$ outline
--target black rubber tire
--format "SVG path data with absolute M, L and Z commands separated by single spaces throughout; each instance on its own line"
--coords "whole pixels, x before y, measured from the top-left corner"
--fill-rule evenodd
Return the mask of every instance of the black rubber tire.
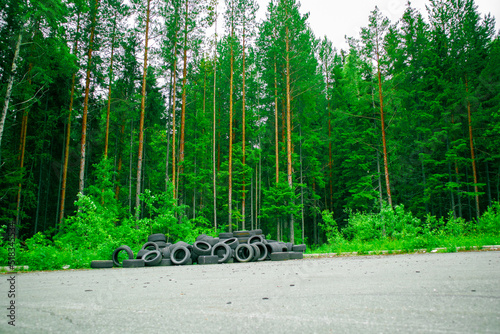
M 261 243 L 265 240 L 263 236 L 259 235 L 253 235 L 255 236 L 251 236 L 248 240 L 248 243 L 251 244 L 257 242 L 261 242 Z
M 198 235 L 195 241 L 199 241 L 207 239 L 209 236 L 205 234 L 201 234 L 199 235 Z
M 287 248 L 281 244 L 279 243 L 270 243 L 266 244 L 266 246 L 267 249 L 269 254 L 275 253 L 278 252 L 286 252 L 287 250 Z
M 233 237 L 234 236 L 233 233 L 219 233 L 219 238 L 220 240 L 224 239 L 228 239 Z
M 235 251 L 235 259 L 239 262 L 249 262 L 253 260 L 254 256 L 254 250 L 252 246 L 248 244 L 239 244 Z
M 182 245 L 180 245 L 171 250 L 170 260 L 171 259 L 172 264 L 177 265 L 184 265 L 188 264 L 191 259 L 191 264 L 192 262 L 191 257 L 191 253 L 187 247 Z
M 157 243 L 155 242 L 148 242 L 144 244 L 141 249 L 150 250 L 148 251 L 154 250 L 158 251 L 159 249 L 159 247 Z
M 250 237 L 251 235 L 250 231 L 244 230 L 246 231 L 234 231 L 233 233 L 233 237 L 239 238 L 240 237 Z
M 289 252 L 289 257 L 291 260 L 302 259 L 303 259 L 303 253 L 301 252 Z
M 192 251 L 191 250 L 191 254 L 190 258 L 193 264 L 194 263 L 198 263 L 198 261 L 199 255 L 195 253 Z
M 172 263 L 170 259 L 162 259 L 160 263 L 159 262 L 158 266 L 172 266 Z
M 198 255 L 198 256 L 203 255 L 210 255 L 212 250 L 212 246 L 207 241 L 203 240 L 198 240 L 200 241 L 196 241 L 193 245 L 193 248 L 192 253 L 194 253 Z
M 142 259 L 133 259 L 131 260 L 124 260 L 123 263 L 123 268 L 131 268 L 144 267 L 145 265 L 145 261 Z
M 157 250 L 153 250 L 151 251 L 150 251 L 143 256 L 144 261 L 146 266 L 154 266 L 158 265 L 161 261 L 162 259 L 162 254 Z
M 134 256 L 132 251 L 130 247 L 126 245 L 123 245 L 114 250 L 114 251 L 112 255 L 112 260 L 115 266 L 120 267 L 122 266 L 122 263 L 119 262 L 118 256 L 121 251 L 125 251 L 127 253 L 128 257 L 128 259 L 134 259 Z
M 239 244 L 243 244 L 243 243 L 247 244 L 250 242 L 248 242 L 250 237 L 237 237 L 237 238 L 239 242 Z
M 256 229 L 252 230 L 249 232 L 253 233 L 253 235 L 262 235 L 263 233 L 262 229 Z
M 202 265 L 213 264 L 218 264 L 219 257 L 215 255 L 202 255 L 204 256 L 199 256 L 198 260 L 198 264 Z
M 110 260 L 92 260 L 90 266 L 91 268 L 96 269 L 113 268 L 114 261 Z
M 212 247 L 216 244 L 220 242 L 220 240 L 217 236 L 217 238 L 210 237 L 205 240 L 204 241 L 208 242 Z
M 266 241 L 269 243 L 277 243 L 277 241 L 276 240 L 272 240 L 270 239 Z
M 278 243 L 282 248 L 283 246 L 283 252 L 287 252 L 289 251 L 287 246 L 285 242 L 278 242 Z
M 215 255 L 218 256 L 218 263 L 227 263 L 232 256 L 233 252 L 229 245 L 223 242 L 220 242 L 213 247 L 211 255 Z
M 162 242 L 166 242 L 166 238 L 165 234 L 157 233 L 159 234 L 153 234 L 149 236 L 148 237 L 148 242 L 156 242 L 160 241 Z
M 302 244 L 298 245 L 294 245 L 292 249 L 292 251 L 297 252 L 302 252 L 302 253 L 306 251 L 307 247 L 305 244 Z
M 162 257 L 165 259 L 170 259 L 170 256 L 171 252 L 169 247 L 166 247 L 160 250 L 161 254 L 162 252 Z
M 230 246 L 231 249 L 236 249 L 239 244 L 239 242 L 237 238 L 233 237 L 234 238 L 228 238 L 230 239 L 223 240 L 223 242 Z
M 290 255 L 289 252 L 274 252 L 276 253 L 271 253 L 270 256 L 271 261 L 283 261 L 288 260 L 290 259 Z
M 154 242 L 158 245 L 159 250 L 163 249 L 163 248 L 167 247 L 168 244 L 166 242 L 160 241 L 156 241 L 158 242 Z
M 285 243 L 286 246 L 289 252 L 291 252 L 293 249 L 293 243 L 289 242 L 290 243 Z
M 189 249 L 192 249 L 192 245 L 189 244 L 183 241 L 180 241 L 176 242 L 177 243 L 171 245 L 170 248 L 171 251 L 180 246 L 183 246 Z
M 250 261 L 253 262 L 257 262 L 261 255 L 260 250 L 260 249 L 257 245 L 253 244 L 250 244 L 250 246 L 252 246 L 254 250 L 254 255 L 252 260 Z
M 258 247 L 260 252 L 260 257 L 256 260 L 258 261 L 262 261 L 266 260 L 267 256 L 268 256 L 268 252 L 267 248 L 264 243 L 260 242 L 255 242 L 257 243 L 250 244 Z
M 145 254 L 150 251 L 146 249 L 142 249 L 140 250 L 139 250 L 136 256 L 136 259 L 142 259 L 144 254 Z

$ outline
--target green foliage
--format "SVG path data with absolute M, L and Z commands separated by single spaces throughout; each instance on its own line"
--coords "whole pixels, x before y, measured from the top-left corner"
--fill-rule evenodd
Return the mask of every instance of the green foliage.
M 379 213 L 374 213 L 350 212 L 350 215 L 347 227 L 343 231 L 349 240 L 366 241 L 384 238 L 406 240 L 410 240 L 418 245 L 420 237 L 430 237 L 434 235 L 439 235 L 460 236 L 466 234 L 468 230 L 466 222 L 463 218 L 455 218 L 452 212 L 449 213 L 448 220 L 442 217 L 438 219 L 434 216 L 427 216 L 425 222 L 413 216 L 411 212 L 405 210 L 404 206 L 400 205 L 392 209 L 386 205 Z
M 477 227 L 480 232 L 487 234 L 500 235 L 500 202 L 496 202 L 492 205 L 488 209 L 477 222 Z
M 280 182 L 275 187 L 271 187 L 267 189 L 264 189 L 264 198 L 263 205 L 261 209 L 262 217 L 270 219 L 286 218 L 292 214 L 298 217 L 301 206 L 299 203 L 299 198 L 295 193 L 295 189 L 291 188 L 286 182 Z
M 197 234 L 193 222 L 183 215 L 187 206 L 178 206 L 173 196 L 173 185 L 169 184 L 167 191 L 157 194 L 153 194 L 150 190 L 146 189 L 141 195 L 141 200 L 145 201 L 149 216 L 142 219 L 136 223 L 149 234 L 156 233 L 164 233 L 170 241 L 175 240 L 182 240 L 188 242 L 193 241 Z M 181 216 L 181 220 L 176 218 Z
M 364 241 L 383 238 L 381 237 L 396 238 L 415 237 L 421 230 L 421 221 L 417 218 L 413 217 L 412 213 L 404 211 L 404 206 L 397 206 L 393 209 L 386 204 L 379 213 L 349 212 L 349 218 L 347 227 L 344 234 L 351 240 L 355 239 L 360 241 Z
M 317 224 L 323 231 L 326 235 L 327 239 L 330 244 L 336 244 L 343 243 L 344 239 L 338 228 L 338 225 L 333 216 L 333 212 L 329 212 L 327 209 L 322 212 L 322 221 Z
M 467 249 L 488 244 L 497 244 L 500 240 L 500 205 L 496 203 L 483 214 L 477 224 L 466 222 L 463 218 L 455 217 L 450 211 L 447 218 L 428 215 L 423 221 L 415 217 L 401 205 L 392 209 L 386 205 L 379 213 L 354 212 L 350 211 L 347 226 L 339 232 L 331 212 L 323 211 L 323 222 L 318 224 L 328 237 L 329 244 L 316 249 L 320 252 L 353 252 L 364 253 L 368 251 L 385 250 L 401 250 L 411 252 L 418 249 L 425 249 L 429 250 L 439 247 L 443 247 L 450 251 L 456 251 L 457 247 L 463 247 Z

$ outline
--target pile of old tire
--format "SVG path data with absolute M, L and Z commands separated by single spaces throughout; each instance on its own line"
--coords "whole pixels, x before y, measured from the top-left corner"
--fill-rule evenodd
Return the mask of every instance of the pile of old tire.
M 220 233 L 218 237 L 212 237 L 205 234 L 200 234 L 192 245 L 182 241 L 173 244 L 166 242 L 167 238 L 164 234 L 153 234 L 149 236 L 147 241 L 138 252 L 135 257 L 130 247 L 125 245 L 119 247 L 112 253 L 112 260 L 106 261 L 92 261 L 91 268 L 102 268 L 121 267 L 128 268 L 153 266 L 189 265 L 195 263 L 202 265 L 209 264 L 217 264 L 238 262 L 279 261 L 301 259 L 306 248 L 305 244 L 296 245 L 272 240 L 267 240 L 260 229 L 247 231 L 237 231 L 230 233 Z M 125 252 L 126 259 L 120 262 L 120 252 Z

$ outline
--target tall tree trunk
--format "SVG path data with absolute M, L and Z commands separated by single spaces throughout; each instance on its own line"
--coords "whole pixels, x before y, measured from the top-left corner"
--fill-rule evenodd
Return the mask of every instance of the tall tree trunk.
M 20 145 L 19 149 L 20 153 L 19 179 L 17 199 L 16 210 L 16 227 L 19 227 L 20 225 L 21 203 L 22 190 L 22 186 L 24 175 L 24 162 L 26 145 L 27 131 L 28 118 L 29 112 L 29 106 L 23 109 L 22 128 L 21 127 Z M 31 72 L 33 68 L 33 63 L 31 62 L 29 63 L 27 76 L 28 78 L 28 86 L 31 87 L 32 83 L 32 76 Z M 32 42 L 34 47 L 37 31 L 35 31 Z M 16 228 L 16 238 L 18 237 L 18 229 Z M 32 46 L 31 53 L 33 56 L 34 49 Z
M 232 159 L 233 137 L 233 98 L 234 62 L 234 52 L 233 48 L 234 40 L 234 8 L 232 7 L 231 10 L 232 11 L 231 18 L 231 30 L 230 63 L 230 106 L 229 104 L 230 112 L 229 135 L 229 180 L 228 209 L 229 213 L 228 218 L 229 232 L 232 232 Z M 234 6 L 234 4 L 232 1 L 232 6 Z
M 213 177 L 213 204 L 214 226 L 214 231 L 217 232 L 217 198 L 216 177 L 217 173 L 216 168 L 216 99 L 217 77 L 217 20 L 218 16 L 217 11 L 217 3 L 215 6 L 215 33 L 214 40 L 215 38 L 214 47 L 214 70 L 213 77 L 214 75 L 213 98 L 213 131 L 212 136 L 213 136 L 212 149 Z
M 262 153 L 260 150 L 259 152 L 258 181 L 257 186 L 257 193 L 256 214 L 257 219 L 256 217 L 257 222 L 256 226 L 257 230 L 260 226 L 261 228 L 261 223 L 260 212 L 262 204 Z M 261 141 L 259 137 L 259 147 L 261 147 Z
M 132 178 L 133 172 L 133 142 L 134 144 L 133 137 L 133 119 L 131 120 L 130 137 L 129 158 L 129 175 L 128 179 L 129 182 L 128 187 L 129 185 L 128 202 L 129 214 L 132 214 L 132 182 L 133 176 Z
M 123 153 L 124 137 L 125 125 L 125 121 L 123 118 L 122 121 L 120 133 L 120 146 L 118 152 L 118 159 L 117 176 L 115 194 L 115 199 L 117 200 L 119 199 L 120 189 L 120 184 L 121 174 L 123 162 Z
M 79 192 L 83 194 L 85 183 L 85 174 L 86 152 L 86 143 L 87 121 L 88 108 L 89 92 L 90 85 L 91 65 L 93 49 L 93 45 L 95 34 L 96 18 L 99 5 L 99 0 L 96 0 L 95 5 L 95 9 L 94 14 L 92 20 L 91 33 L 89 41 L 88 60 L 87 65 L 84 104 L 82 119 L 81 151 L 80 171 L 79 178 Z
M 474 185 L 475 200 L 476 208 L 476 218 L 479 219 L 480 215 L 479 193 L 478 188 L 478 182 L 476 164 L 473 133 L 472 126 L 471 104 L 468 95 L 469 91 L 468 84 L 468 78 L 466 74 L 465 80 L 467 99 L 468 124 L 470 147 L 473 173 Z
M 253 173 L 252 171 L 251 181 L 251 185 L 250 189 L 251 199 L 251 228 L 252 230 L 255 229 L 254 220 L 254 184 L 253 177 Z
M 146 83 L 148 60 L 148 47 L 149 31 L 150 9 L 150 0 L 148 0 L 147 5 L 146 27 L 145 34 L 144 62 L 143 67 L 142 92 L 140 122 L 139 133 L 139 144 L 138 155 L 137 176 L 136 199 L 136 206 L 135 217 L 138 221 L 140 214 L 140 204 L 141 182 L 142 168 L 143 152 L 144 130 L 145 107 L 146 93 Z
M 301 187 L 301 213 L 302 233 L 302 242 L 305 242 L 305 228 L 304 207 L 304 187 Z M 303 185 L 304 182 L 303 177 L 303 166 L 302 145 L 302 140 L 301 138 L 300 145 L 300 153 L 299 151 L 300 157 L 300 181 Z M 302 127 L 300 127 L 300 136 L 302 139 Z
M 491 186 L 490 180 L 489 169 L 489 165 L 488 161 L 485 161 L 485 170 L 487 181 L 487 188 L 488 202 L 488 206 L 491 206 L 492 204 Z
M 332 136 L 331 113 L 331 98 L 329 94 L 329 79 L 328 58 L 326 55 L 324 63 L 325 67 L 326 87 L 327 108 L 328 118 L 328 132 L 329 154 L 329 164 L 328 162 L 329 170 L 329 179 L 330 197 L 326 199 L 326 206 L 330 208 L 333 212 L 333 195 L 332 172 L 333 167 L 332 150 L 332 141 L 331 134 Z M 329 207 L 328 202 L 331 202 Z
M 23 112 L 22 126 L 21 130 L 20 145 L 20 164 L 19 168 L 20 176 L 20 180 L 18 186 L 18 190 L 16 206 L 16 226 L 19 227 L 20 220 L 21 202 L 22 186 L 22 182 L 24 171 L 24 162 L 26 142 L 26 138 L 28 118 L 28 111 L 25 109 Z M 18 229 L 16 228 L 16 237 L 17 237 Z M 31 68 L 31 63 L 30 66 Z
M 71 132 L 71 126 L 72 114 L 76 81 L 77 70 L 72 75 L 71 89 L 69 111 L 68 115 L 68 119 L 66 127 L 66 135 L 64 155 L 63 175 L 62 178 L 61 193 L 59 213 L 58 226 L 60 227 L 64 218 L 65 210 L 66 188 L 67 180 L 67 176 L 69 156 L 69 151 Z M 78 45 L 79 41 L 80 19 L 80 15 L 78 15 L 76 36 L 75 40 L 74 53 L 75 57 L 78 58 Z
M 455 219 L 457 218 L 456 211 L 455 198 L 454 194 L 453 189 L 450 188 L 450 192 L 451 208 L 453 212 L 453 215 Z M 448 181 L 451 185 L 452 179 L 451 164 L 448 160 L 447 167 L 448 165 Z M 449 145 L 449 137 L 447 137 L 447 141 L 446 146 L 447 144 L 447 150 L 448 152 L 450 148 Z
M 176 167 L 176 79 L 177 57 L 176 53 L 177 51 L 177 32 L 174 44 L 174 52 L 173 75 L 173 81 L 172 104 L 172 172 L 173 194 L 173 198 L 177 200 L 177 196 Z
M 41 193 L 43 185 L 42 180 L 43 169 L 42 167 L 44 160 L 43 155 L 40 155 L 39 170 L 38 188 L 37 195 L 37 205 L 35 219 L 34 229 L 34 233 L 35 235 L 38 231 L 39 214 L 41 205 Z M 44 126 L 44 130 L 45 130 L 47 123 L 47 116 L 45 116 Z M 42 147 L 41 151 L 44 152 L 44 142 L 42 142 Z M 46 110 L 47 112 L 47 108 L 46 106 Z
M 255 219 L 255 223 L 254 228 L 257 229 L 258 223 L 258 177 L 259 167 L 257 163 L 255 170 L 255 184 L 254 204 L 255 202 L 254 207 L 255 212 L 254 215 Z
M 188 30 L 188 18 L 189 4 L 189 0 L 186 0 L 185 5 L 185 24 L 184 39 L 183 62 L 183 71 L 182 94 L 182 102 L 181 123 L 180 146 L 180 157 L 179 161 L 180 165 L 180 174 L 182 174 L 184 169 L 183 165 L 185 154 L 185 123 L 186 101 L 186 94 L 187 72 L 187 52 Z
M 278 113 L 278 102 L 277 69 L 277 64 L 276 55 L 274 58 L 274 85 L 275 91 L 274 89 L 275 95 L 275 162 L 276 186 L 278 185 L 279 181 L 279 141 L 278 136 L 279 138 L 278 132 L 279 134 Z
M 292 154 L 291 125 L 291 103 L 290 80 L 290 53 L 289 28 L 287 24 L 286 29 L 286 82 L 287 122 L 287 164 L 288 184 L 293 192 L 292 167 Z M 290 242 L 294 243 L 294 218 L 293 213 L 290 216 Z
M 115 40 L 115 36 L 117 20 L 117 14 L 115 13 L 114 23 L 113 27 L 111 49 L 110 63 L 109 72 L 109 81 L 108 94 L 107 111 L 106 122 L 105 145 L 104 156 L 106 160 L 108 156 L 109 129 L 110 125 L 110 119 L 111 97 L 112 90 L 113 72 L 113 62 L 114 58 Z
M 457 194 L 458 200 L 459 217 L 463 217 L 462 208 L 462 204 L 460 190 L 461 189 L 457 189 L 459 190 Z M 456 160 L 455 161 L 454 163 L 455 167 L 455 181 L 458 186 L 459 184 L 459 173 L 458 164 Z
M 242 59 L 242 150 L 243 158 L 242 156 L 243 172 L 243 176 L 242 208 L 242 229 L 245 230 L 245 214 L 246 184 L 245 180 L 246 176 L 245 174 L 246 156 L 245 147 L 246 141 L 246 91 L 245 82 L 246 76 L 245 59 L 246 55 L 245 44 L 245 21 L 244 19 L 243 24 Z
M 378 188 L 379 202 L 380 210 L 384 209 L 383 208 L 383 192 L 382 181 L 381 176 L 382 178 L 381 170 L 380 157 L 380 153 L 378 149 L 376 150 L 377 166 L 377 173 L 378 177 L 377 178 L 378 184 Z M 372 101 L 372 105 L 374 110 L 376 109 L 375 100 L 375 95 L 373 87 L 372 86 L 371 93 Z M 377 127 L 376 121 L 375 118 L 373 124 L 375 130 Z M 424 189 L 425 191 L 425 186 Z
M 221 140 L 221 105 L 219 102 L 218 113 L 218 120 L 217 125 L 218 123 L 217 137 L 218 141 L 217 142 L 217 170 L 218 174 L 220 172 L 221 158 L 221 144 L 220 146 Z M 219 101 L 221 97 L 220 96 L 221 95 L 219 91 L 219 99 Z
M 378 37 L 377 35 L 376 50 L 377 71 L 378 77 L 378 85 L 380 104 L 381 127 L 382 135 L 383 153 L 384 167 L 386 186 L 388 199 L 388 203 L 391 208 L 393 207 L 392 202 L 392 198 L 390 184 L 388 165 L 388 157 L 386 139 L 386 135 L 385 126 L 383 97 L 382 88 L 381 71 L 380 67 L 379 50 Z
M 329 188 L 330 192 L 329 194 L 330 210 L 333 211 L 333 164 L 332 143 L 332 135 L 331 116 L 329 111 L 329 118 L 328 122 L 329 130 Z
M 19 56 L 19 53 L 22 41 L 22 31 L 19 31 L 18 37 L 13 58 L 11 69 L 4 100 L 4 104 L 0 121 L 0 169 L 2 165 L 1 162 L 1 146 L 6 117 L 12 92 L 13 85 L 15 72 L 17 67 L 17 60 Z
M 454 159 L 455 175 L 455 181 L 458 187 L 457 191 L 458 205 L 459 212 L 458 216 L 461 217 L 462 217 L 462 212 L 461 199 L 460 190 L 459 185 L 460 187 L 459 178 L 459 170 L 458 166 L 457 159 Z M 451 121 L 453 125 L 455 124 L 454 117 L 454 113 L 452 113 L 451 116 Z M 455 139 L 457 138 L 453 138 L 453 141 L 457 140 Z

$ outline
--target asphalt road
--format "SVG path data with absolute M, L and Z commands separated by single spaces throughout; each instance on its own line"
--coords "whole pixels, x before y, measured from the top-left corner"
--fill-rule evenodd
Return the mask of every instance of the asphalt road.
M 500 251 L 446 254 L 426 254 L 310 259 L 281 262 L 263 262 L 259 263 L 128 269 L 74 270 L 52 272 L 16 273 L 15 328 L 8 325 L 8 305 L 9 275 L 0 275 L 0 290 L 3 312 L 0 325 L 0 333 L 210 333 L 469 333 L 500 333 Z

